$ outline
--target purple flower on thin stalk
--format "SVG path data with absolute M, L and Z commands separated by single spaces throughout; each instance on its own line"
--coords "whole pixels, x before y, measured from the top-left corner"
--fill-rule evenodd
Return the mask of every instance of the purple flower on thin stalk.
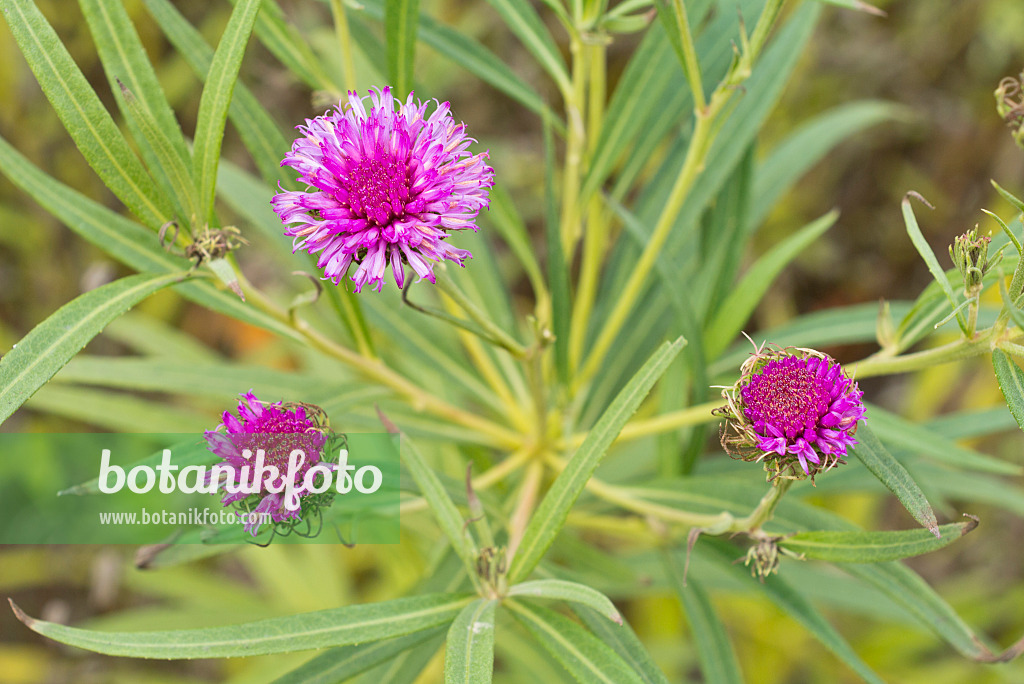
M 839 364 L 824 354 L 806 349 L 765 351 L 761 348 L 743 365 L 738 383 L 722 393 L 730 403 L 721 410 L 727 417 L 728 427 L 722 431 L 722 442 L 727 451 L 746 460 L 764 461 L 766 469 L 775 476 L 794 478 L 811 477 L 844 462 L 848 447 L 857 445 L 854 435 L 859 421 L 864 420 L 865 409 L 857 383 L 847 376 Z
M 230 481 L 235 492 L 228 491 L 224 481 L 217 482 L 218 487 L 225 486 L 225 492 L 221 500 L 224 506 L 235 504 L 257 514 L 246 522 L 245 530 L 256 536 L 265 513 L 276 523 L 301 519 L 301 509 L 289 510 L 285 504 L 283 485 L 289 469 L 289 456 L 294 449 L 302 449 L 304 460 L 294 473 L 293 488 L 300 498 L 311 493 L 305 487 L 304 478 L 310 467 L 321 462 L 328 434 L 318 408 L 301 404 L 263 403 L 251 391 L 243 395 L 237 406 L 237 417 L 229 411 L 223 412 L 222 423 L 215 429 L 204 433 L 209 450 L 224 460 L 218 466 L 230 467 Z M 264 466 L 277 468 L 279 474 L 276 478 L 255 482 L 255 456 L 258 449 L 264 450 Z M 254 488 L 251 492 L 238 487 L 239 483 Z M 252 458 L 244 457 L 248 449 Z M 208 473 L 207 484 L 214 473 Z M 272 492 L 271 488 L 283 491 Z
M 389 265 L 399 289 L 405 284 L 404 264 L 408 264 L 417 276 L 434 282 L 433 263 L 446 258 L 460 264 L 472 254 L 447 243 L 450 232 L 476 227 L 475 221 L 481 209 L 488 207 L 488 192 L 493 183 L 493 169 L 487 165 L 488 153 L 472 154 L 467 150 L 474 140 L 466 135 L 465 125 L 454 121 L 447 102 L 436 105 L 431 115 L 426 115 L 428 104 L 414 101 L 412 93 L 403 103 L 387 87 L 369 94 L 369 106 L 354 92 L 334 109 L 296 128 L 302 132 L 281 164 L 299 171 L 299 180 L 308 185 L 306 191 L 281 191 L 271 203 L 293 240 L 294 251 L 303 250 L 319 255 L 318 264 L 326 278 L 338 285 L 353 263 L 357 266 L 352 278 L 357 293 L 368 283 L 382 290 Z

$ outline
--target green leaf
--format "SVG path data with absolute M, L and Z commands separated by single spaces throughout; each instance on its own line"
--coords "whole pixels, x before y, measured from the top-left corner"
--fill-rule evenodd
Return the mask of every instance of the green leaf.
M 545 579 L 519 583 L 511 587 L 508 591 L 508 596 L 522 596 L 560 600 L 587 606 L 599 612 L 606 618 L 619 625 L 623 623 L 622 616 L 608 597 L 595 589 L 580 583 L 556 579 Z
M 463 608 L 450 627 L 446 641 L 445 662 L 445 684 L 467 684 L 488 683 L 492 681 L 494 654 L 495 611 L 497 604 L 497 600 L 481 598 Z
M 388 72 L 396 96 L 403 100 L 412 89 L 415 57 L 416 34 L 418 26 L 419 0 L 385 0 L 385 32 L 387 48 Z
M 75 387 L 50 383 L 40 389 L 24 406 L 29 409 L 86 423 L 105 431 L 124 432 L 135 432 L 141 429 L 163 433 L 197 434 L 209 428 L 216 420 L 216 414 L 168 404 L 164 402 L 143 399 L 122 393 Z
M 645 684 L 669 684 L 668 680 L 655 663 L 652 656 L 626 621 L 619 625 L 611 621 L 601 612 L 585 607 L 580 607 L 574 610 L 584 624 L 599 638 L 613 649 L 640 677 Z
M 763 583 L 754 581 L 746 570 L 735 563 L 736 548 L 718 540 L 706 540 L 694 553 L 708 554 L 714 557 L 717 572 L 729 574 L 760 592 L 787 614 L 807 629 L 809 633 L 852 669 L 868 684 L 885 684 L 857 654 L 848 643 L 803 594 L 795 589 L 777 574 L 767 577 Z M 853 566 L 858 567 L 878 567 L 874 566 Z
M 381 665 L 362 676 L 358 681 L 362 684 L 415 684 L 437 652 L 441 643 L 441 639 L 434 639 L 423 643 L 398 655 L 388 663 Z
M 532 516 L 524 533 L 522 541 L 512 561 L 508 576 L 510 583 L 514 584 L 526 577 L 537 565 L 563 526 L 570 510 L 614 439 L 685 344 L 685 340 L 680 338 L 671 343 L 667 342 L 655 351 L 644 365 L 619 393 L 588 434 L 583 443 L 571 458 L 564 471 L 560 473 Z
M 936 461 L 960 468 L 1019 476 L 1024 470 L 1021 466 L 1006 462 L 977 451 L 959 445 L 935 431 L 894 414 L 874 405 L 868 405 L 872 429 L 878 437 L 891 447 L 897 447 L 926 455 Z
M 515 256 L 524 270 L 537 298 L 545 297 L 548 290 L 532 244 L 532 240 L 522 217 L 516 209 L 513 201 L 507 190 L 502 186 L 496 186 L 490 189 L 490 206 L 486 216 L 480 217 L 497 232 Z
M 800 532 L 780 540 L 779 545 L 810 559 L 839 563 L 873 563 L 896 560 L 916 556 L 942 548 L 974 529 L 979 524 L 976 517 L 967 521 L 939 526 L 940 537 L 936 538 L 931 532 L 919 529 L 900 531 L 859 531 L 855 532 L 827 531 Z
M 838 211 L 831 211 L 805 226 L 767 252 L 754 263 L 720 306 L 716 314 L 708 325 L 704 336 L 705 354 L 706 359 L 715 359 L 731 343 L 780 272 L 802 251 L 833 225 L 838 218 Z
M 875 477 L 894 493 L 910 514 L 936 537 L 941 537 L 935 515 L 923 492 L 908 472 L 884 447 L 868 426 L 862 424 L 857 431 L 858 443 L 853 452 Z
M 577 623 L 555 612 L 513 600 L 506 603 L 516 617 L 531 633 L 539 643 L 581 683 L 590 684 L 641 684 L 643 681 L 616 652 Z
M 963 655 L 974 660 L 991 661 L 996 659 L 989 647 L 963 620 L 949 604 L 943 599 L 917 574 L 899 562 L 872 564 L 852 564 L 843 566 L 844 571 L 875 586 L 897 604 L 907 610 L 922 627 L 931 631 L 947 642 Z
M 564 61 L 552 36 L 531 4 L 514 0 L 486 0 L 495 9 L 509 28 L 522 42 L 527 49 L 554 80 L 563 94 L 569 93 L 572 87 Z
M 186 225 L 196 227 L 200 216 L 196 186 L 192 174 L 187 149 L 183 156 L 177 147 L 167 135 L 164 128 L 153 118 L 150 112 L 128 87 L 118 82 L 128 116 L 141 133 L 151 151 L 154 162 L 163 174 L 178 204 L 186 214 L 180 218 Z
M 683 572 L 678 566 L 673 554 L 669 553 L 667 557 L 669 579 L 681 601 L 696 648 L 701 670 L 706 682 L 718 684 L 741 683 L 743 680 L 736 654 L 727 632 L 706 591 L 692 578 L 684 579 Z
M 22 52 L 51 104 L 80 151 L 108 188 L 137 216 L 148 226 L 156 229 L 170 218 L 169 206 L 163 202 L 152 180 L 49 23 L 31 0 L 0 0 L 0 7 Z
M 252 93 L 241 83 L 236 82 L 228 114 L 264 179 L 272 184 L 280 180 L 290 184 L 294 179 L 279 164 L 289 147 L 289 142 L 282 134 L 278 126 Z M 191 69 L 202 80 L 206 79 L 213 60 L 214 52 L 202 36 L 179 12 L 168 0 L 143 0 L 148 10 Z
M 381 664 L 390 661 L 396 656 L 441 634 L 441 629 L 435 628 L 412 633 L 406 636 L 373 643 L 345 646 L 329 650 L 285 675 L 274 680 L 273 684 L 331 684 L 344 681 Z
M 450 622 L 470 600 L 462 596 L 453 594 L 429 594 L 376 603 L 362 604 L 268 619 L 245 624 L 199 629 L 145 632 L 102 632 L 70 627 L 29 617 L 12 602 L 16 616 L 33 631 L 60 642 L 95 652 L 126 657 L 172 659 L 217 658 L 272 654 L 370 642 L 405 635 Z
M 867 303 L 817 311 L 803 315 L 779 326 L 759 331 L 758 337 L 783 347 L 792 346 L 819 348 L 830 345 L 869 342 L 875 341 L 879 307 L 877 303 Z M 744 339 L 709 366 L 709 373 L 712 377 L 730 374 L 734 374 L 736 370 L 749 355 L 750 344 Z M 906 302 L 890 302 L 891 309 L 895 317 L 900 318 L 910 307 Z
M 1002 392 L 1008 408 L 1019 426 L 1024 430 L 1024 372 L 1006 353 L 999 349 L 993 349 L 992 354 L 992 362 L 996 378 Z
M 463 33 L 436 21 L 428 15 L 420 13 L 419 18 L 418 39 L 458 65 L 539 115 L 555 124 L 560 129 L 564 128 L 564 124 L 534 89 L 513 72 L 503 60 L 478 42 Z M 384 8 L 381 0 L 366 0 L 360 3 L 365 14 L 377 20 L 384 19 Z
M 314 90 L 319 90 L 340 92 L 344 90 L 335 84 L 322 65 L 320 60 L 310 47 L 308 40 L 301 35 L 298 30 L 287 22 L 284 14 L 275 0 L 262 0 L 261 8 L 255 22 L 254 31 L 258 39 L 287 69 Z M 235 4 L 239 0 L 232 0 Z
M 141 358 L 80 355 L 74 359 L 54 378 L 54 382 L 77 383 L 107 387 L 215 398 L 223 400 L 238 396 L 240 389 L 251 389 L 258 395 L 271 400 L 334 398 L 351 391 L 363 391 L 367 389 L 365 384 L 344 385 L 336 380 L 290 371 L 279 371 L 256 365 L 246 365 L 187 360 L 183 361 L 163 358 Z
M 544 177 L 545 211 L 545 233 L 547 252 L 548 288 L 551 294 L 554 355 L 559 381 L 566 385 L 569 381 L 569 352 L 571 309 L 570 278 L 566 256 L 563 250 L 561 235 L 561 225 L 558 214 L 555 184 L 555 142 L 551 126 L 545 123 L 544 127 L 545 173 Z
M 861 101 L 838 106 L 812 118 L 799 126 L 772 150 L 757 169 L 747 231 L 761 224 L 769 211 L 775 207 L 787 189 L 819 162 L 839 143 L 868 128 L 902 116 L 903 110 L 891 103 L 878 101 Z
M 84 196 L 42 172 L 0 137 L 0 170 L 18 187 L 29 195 L 72 230 L 122 263 L 138 271 L 175 272 L 181 271 L 189 265 L 185 259 L 171 255 L 160 247 L 154 234 L 144 229 L 140 225 Z M 296 331 L 277 318 L 243 303 L 234 295 L 218 289 L 207 280 L 189 280 L 174 288 L 189 299 L 210 309 L 273 332 L 285 338 L 299 341 L 303 339 Z
M 945 272 L 940 265 L 935 255 L 920 229 L 911 205 L 911 197 L 921 197 L 915 193 L 906 195 L 901 204 L 906 229 L 916 249 L 928 267 L 933 277 L 944 293 L 952 308 L 956 309 L 958 305 L 957 297 Z M 967 334 L 966 322 L 958 312 L 957 321 L 962 331 Z
M 122 2 L 91 0 L 78 0 L 87 21 L 111 88 L 117 98 L 133 136 L 150 171 L 177 197 L 179 209 L 184 212 L 179 218 L 186 221 L 195 210 L 184 202 L 186 198 L 179 188 L 181 175 L 179 169 L 167 169 L 168 163 L 179 164 L 188 169 L 190 154 L 178 122 L 166 98 L 140 39 Z M 143 114 L 129 112 L 125 98 L 120 95 L 123 87 L 135 94 L 135 107 Z M 156 134 L 143 129 L 136 121 L 142 115 L 152 124 L 146 128 L 157 130 Z M 188 198 L 194 196 L 195 190 L 189 173 L 185 174 Z M 176 161 L 166 162 L 167 155 Z
M 184 273 L 169 274 L 140 274 L 123 278 L 83 294 L 62 307 L 31 331 L 10 351 L 0 358 L 0 376 L 4 379 L 0 391 L 0 424 L 26 401 L 112 320 L 151 294 L 169 285 L 179 282 L 185 277 Z
M 238 0 L 211 61 L 199 105 L 193 151 L 193 173 L 199 194 L 199 224 L 212 224 L 217 168 L 230 104 L 244 54 L 260 5 L 260 0 Z
M 435 473 L 426 463 L 413 441 L 405 437 L 402 441 L 402 461 L 417 484 L 442 530 L 448 538 L 453 548 L 462 560 L 467 573 L 472 577 L 476 576 L 477 550 L 473 541 L 467 532 L 466 523 Z

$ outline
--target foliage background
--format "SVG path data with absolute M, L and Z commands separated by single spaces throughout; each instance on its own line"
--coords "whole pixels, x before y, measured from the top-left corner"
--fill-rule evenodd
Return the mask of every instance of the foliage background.
M 787 269 L 757 311 L 750 333 L 816 309 L 879 299 L 912 299 L 931 280 L 902 227 L 898 204 L 906 190 L 917 190 L 936 205 L 936 211 L 918 213 L 924 232 L 945 265 L 945 245 L 974 223 L 996 228 L 978 209 L 1007 210 L 987 182 L 992 177 L 1018 195 L 1024 187 L 1024 159 L 994 113 L 991 91 L 1000 78 L 1024 67 L 1024 5 L 1014 0 L 903 0 L 874 3 L 888 11 L 887 19 L 829 8 L 762 139 L 776 139 L 813 113 L 868 96 L 905 105 L 905 120 L 876 127 L 837 148 L 780 204 L 754 244 L 766 246 L 835 205 L 843 211 L 839 224 Z M 376 562 L 360 549 L 310 546 L 258 549 L 153 574 L 132 568 L 130 548 L 7 548 L 0 550 L 0 590 L 36 616 L 117 629 L 192 627 L 242 621 L 362 601 L 416 580 L 420 558 L 405 546 L 382 552 L 391 562 Z M 120 267 L 77 238 L 5 180 L 0 182 L 0 347 L 9 348 L 37 322 L 84 290 L 122 274 Z M 950 551 L 908 561 L 971 623 L 1005 645 L 1024 633 L 1023 509 L 976 509 L 986 534 L 969 535 Z M 264 681 L 309 657 L 305 653 L 230 661 L 155 663 L 72 653 L 27 631 L 6 611 L 0 611 L 0 672 L 10 682 L 207 681 Z M 442 92 L 500 164 L 498 180 L 519 197 L 543 194 L 532 164 L 542 155 L 540 135 L 524 110 L 420 47 L 416 76 L 433 92 Z M 43 170 L 91 197 L 118 205 L 71 144 L 5 27 L 0 34 L 0 132 Z M 738 649 L 743 669 L 759 682 L 848 682 L 856 677 L 814 640 L 775 608 L 751 595 L 715 595 Z M 846 613 L 837 625 L 867 662 L 891 682 L 1014 682 L 1024 680 L 1024 665 L 978 666 L 963 660 L 927 633 Z M 873 401 L 920 421 L 955 409 L 991 407 L 1002 401 L 986 358 L 862 385 Z M 266 333 L 197 308 L 168 291 L 149 299 L 127 318 L 182 329 L 224 356 L 287 370 L 297 361 Z M 693 648 L 674 598 L 656 594 L 624 606 L 627 617 L 658 659 L 698 676 Z M 487 5 L 469 0 L 424 0 L 420 9 L 478 38 L 533 84 L 542 82 L 533 63 Z M 186 134 L 194 128 L 199 92 L 196 80 L 137 1 L 126 3 Z M 243 79 L 284 126 L 310 115 L 310 94 L 253 39 L 243 65 Z M 39 0 L 40 6 L 110 109 L 115 109 L 92 42 L 75 2 Z M 56 397 L 36 399 L 3 426 L 8 431 L 64 431 L 108 429 Z M 818 501 L 871 529 L 906 527 L 907 517 L 895 500 L 880 506 L 876 497 L 847 495 Z M 174 3 L 214 43 L 230 13 L 230 3 L 194 0 Z M 326 8 L 319 2 L 281 1 L 291 19 L 313 35 L 329 33 Z M 130 327 L 116 323 L 86 349 L 91 353 L 117 355 L 134 349 Z M 1015 428 L 975 446 L 1019 464 L 1024 438 Z M 223 403 L 199 400 L 179 407 L 183 417 L 211 425 Z M 635 37 L 621 36 L 608 53 L 612 83 L 635 45 Z M 271 277 L 258 252 L 239 254 L 252 281 Z M 245 165 L 247 159 L 230 124 L 224 156 Z M 861 358 L 871 347 L 824 349 L 842 361 Z M 159 432 L 162 415 L 138 429 Z M 540 215 L 526 217 L 539 232 Z M 30 410 L 44 405 L 51 416 Z

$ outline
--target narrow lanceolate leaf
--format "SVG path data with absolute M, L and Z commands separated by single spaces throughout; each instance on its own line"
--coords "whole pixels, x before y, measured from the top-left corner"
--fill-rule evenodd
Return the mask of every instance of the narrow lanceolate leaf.
M 514 0 L 488 0 L 509 28 L 523 43 L 527 49 L 554 80 L 563 94 L 571 92 L 571 84 L 564 61 L 552 36 L 531 4 Z
M 742 684 L 743 680 L 736 655 L 724 625 L 717 613 L 707 593 L 693 577 L 684 580 L 683 571 L 671 554 L 666 557 L 667 568 L 670 580 L 682 604 L 697 651 L 698 660 L 705 681 L 714 684 Z
M 0 137 L 0 171 L 15 185 L 25 192 L 77 234 L 108 253 L 111 257 L 136 270 L 147 272 L 176 272 L 189 266 L 185 259 L 172 255 L 160 247 L 156 236 L 135 222 L 86 197 L 42 172 Z M 297 332 L 279 319 L 243 303 L 235 296 L 217 288 L 208 280 L 192 280 L 175 287 L 181 294 L 207 308 L 271 331 L 278 335 L 295 340 L 303 339 Z
M 858 445 L 854 448 L 854 453 L 873 475 L 894 493 L 910 514 L 936 537 L 940 537 L 937 520 L 931 506 L 919 486 L 913 479 L 910 474 L 884 447 L 868 426 L 862 424 L 857 431 Z
M 718 540 L 707 540 L 699 549 L 702 554 L 707 554 L 714 559 L 716 570 L 723 575 L 730 575 L 754 588 L 800 624 L 804 626 L 811 635 L 858 674 L 868 684 L 885 684 L 864 662 L 842 636 L 801 592 L 792 587 L 780 574 L 771 575 L 762 583 L 754 581 L 744 567 L 735 562 L 737 552 L 734 546 Z M 856 568 L 866 567 L 873 569 L 881 566 L 852 566 Z
M 296 28 L 288 23 L 279 5 L 273 0 L 263 0 L 261 9 L 256 20 L 254 31 L 259 40 L 287 69 L 314 90 L 325 90 L 338 91 L 342 90 L 332 80 L 311 48 L 309 43 Z
M 153 117 L 142 101 L 125 85 L 119 82 L 122 95 L 128 114 L 143 136 L 152 152 L 156 164 L 158 164 L 179 204 L 187 214 L 180 219 L 190 226 L 200 217 L 195 183 L 193 179 L 187 153 L 182 155 L 165 130 Z
M 288 149 L 289 143 L 267 111 L 244 84 L 236 82 L 234 93 L 229 110 L 229 116 L 265 181 L 272 183 L 280 180 L 287 182 L 294 180 L 280 166 L 280 161 Z M 206 79 L 213 59 L 214 51 L 199 32 L 180 13 L 168 0 L 143 0 L 149 12 L 195 74 L 202 80 Z
M 611 444 L 652 388 L 684 346 L 686 340 L 679 338 L 671 343 L 665 342 L 649 359 L 620 392 L 591 430 L 582 444 L 569 461 L 564 471 L 559 475 L 531 518 L 509 570 L 509 582 L 516 583 L 528 575 L 537 565 L 563 526 L 570 510 Z
M 668 679 L 658 667 L 650 653 L 626 621 L 619 625 L 608 620 L 600 612 L 582 606 L 574 611 L 584 624 L 602 641 L 613 649 L 640 677 L 645 684 L 669 684 Z
M 34 329 L 0 359 L 0 423 L 5 420 L 26 401 L 111 321 L 149 295 L 184 278 L 184 273 L 169 274 L 140 274 L 123 278 L 81 295 L 62 307 Z
M 79 0 L 110 85 L 126 118 L 129 129 L 149 170 L 160 184 L 177 199 L 176 211 L 182 212 L 178 219 L 187 220 L 194 210 L 182 203 L 181 178 L 180 171 L 175 178 L 169 174 L 165 157 L 170 153 L 178 163 L 188 168 L 190 155 L 184 136 L 159 82 L 143 45 L 122 2 L 111 2 L 107 0 Z M 139 114 L 129 112 L 125 98 L 121 96 L 123 88 L 135 94 L 134 106 L 142 111 L 151 124 L 146 131 L 137 123 Z M 192 196 L 195 190 L 189 173 L 185 175 Z
M 924 199 L 915 193 L 907 195 L 902 202 L 902 210 L 907 232 L 912 242 L 929 269 L 933 277 L 942 289 L 950 305 L 954 310 L 958 306 L 957 297 L 945 272 L 921 231 L 911 204 L 911 198 Z M 967 327 L 962 315 L 957 313 L 956 318 L 962 331 L 967 335 Z
M 45 94 L 81 153 L 111 191 L 137 216 L 150 227 L 158 227 L 170 218 L 169 206 L 156 190 L 156 186 L 49 23 L 31 0 L 0 0 L 0 7 L 22 52 Z
M 445 684 L 489 684 L 492 680 L 494 657 L 494 636 L 496 600 L 478 599 L 464 608 L 452 623 L 447 636 L 445 655 Z
M 942 434 L 873 405 L 867 405 L 871 415 L 872 429 L 876 435 L 892 447 L 897 447 L 926 455 L 932 459 L 958 468 L 1013 475 L 1020 475 L 1024 470 L 1019 466 L 959 445 Z
M 642 684 L 643 680 L 614 650 L 577 623 L 559 614 L 544 608 L 515 601 L 509 601 L 505 604 L 512 610 L 514 615 L 549 653 L 579 682 L 589 684 Z
M 170 140 L 178 154 L 185 160 L 188 156 L 188 149 L 179 124 L 159 82 L 140 39 L 122 2 L 111 2 L 107 0 L 78 0 L 87 20 L 97 49 L 106 71 L 112 90 L 117 91 L 116 85 L 119 81 L 135 94 L 139 105 L 149 116 Z
M 941 536 L 937 538 L 927 530 L 843 532 L 839 531 L 823 531 L 801 532 L 780 541 L 779 545 L 810 559 L 847 563 L 871 563 L 896 560 L 916 556 L 936 550 L 948 545 L 974 529 L 978 524 L 978 518 L 971 517 L 967 521 L 939 526 Z
M 229 626 L 186 630 L 139 632 L 104 632 L 75 628 L 31 618 L 11 601 L 16 616 L 33 631 L 60 642 L 95 652 L 126 657 L 172 659 L 217 658 L 271 654 L 372 642 L 413 633 L 450 622 L 469 601 L 467 597 L 451 594 L 429 594 L 377 603 L 355 605 Z
M 476 571 L 475 567 L 477 556 L 475 545 L 466 530 L 466 523 L 435 473 L 426 463 L 412 440 L 402 437 L 402 461 L 415 481 L 442 530 L 448 538 L 453 548 L 462 560 L 465 567 L 470 576 L 475 576 Z
M 418 40 L 434 49 L 453 63 L 473 74 L 547 120 L 554 122 L 559 128 L 565 128 L 558 117 L 535 90 L 518 76 L 503 60 L 474 39 L 421 13 L 419 17 Z M 378 20 L 384 17 L 383 0 L 366 0 L 359 3 L 367 15 Z
M 417 632 L 401 637 L 373 643 L 345 646 L 332 649 L 313 659 L 294 670 L 275 680 L 272 684 L 331 684 L 344 681 L 383 663 L 391 661 L 394 657 L 441 634 L 441 627 Z
M 206 78 L 198 112 L 193 152 L 193 172 L 199 195 L 199 224 L 211 222 L 212 217 L 217 169 L 227 116 L 242 60 L 260 5 L 260 0 L 239 0 L 234 9 L 215 52 Z
M 419 0 L 385 0 L 385 31 L 387 47 L 388 71 L 391 83 L 398 97 L 404 99 L 412 89 L 416 36 L 419 14 Z
M 621 615 L 609 598 L 600 592 L 586 585 L 575 582 L 553 579 L 540 580 L 524 582 L 511 587 L 508 592 L 508 596 L 523 596 L 561 600 L 587 606 L 601 613 L 605 617 L 619 625 L 624 624 Z
M 835 224 L 839 213 L 833 210 L 804 227 L 760 257 L 737 284 L 722 304 L 706 329 L 704 340 L 706 359 L 715 359 L 731 343 L 780 272 L 802 251 Z
M 992 362 L 997 380 L 1009 410 L 1020 427 L 1024 431 L 1024 372 L 1006 353 L 999 349 L 995 349 L 992 353 Z

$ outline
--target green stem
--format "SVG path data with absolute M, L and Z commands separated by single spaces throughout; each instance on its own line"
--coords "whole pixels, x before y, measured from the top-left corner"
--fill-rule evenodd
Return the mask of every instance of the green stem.
M 291 317 L 247 281 L 242 284 L 247 294 L 249 303 L 298 333 L 313 347 L 344 363 L 364 377 L 390 388 L 406 400 L 414 410 L 429 413 L 477 432 L 481 444 L 514 450 L 522 446 L 522 439 L 520 435 L 496 423 L 463 410 L 422 388 L 389 367 L 379 359 L 370 359 L 355 351 L 339 345 L 311 326 L 303 318 Z M 240 280 L 245 277 L 239 274 Z
M 343 62 L 342 66 L 345 85 L 347 91 L 356 91 L 358 87 L 352 54 L 350 34 L 345 10 L 342 0 L 330 0 L 330 4 L 334 22 L 337 39 L 341 50 Z
M 883 351 L 858 362 L 847 365 L 846 370 L 852 377 L 860 378 L 916 371 L 933 366 L 969 358 L 983 354 L 991 349 L 993 332 L 989 329 L 979 333 L 972 341 L 963 338 L 941 346 L 915 353 L 898 356 L 889 356 Z
M 696 123 L 683 165 L 648 242 L 624 287 L 611 313 L 573 384 L 573 393 L 589 381 L 602 366 L 608 352 L 629 316 L 673 227 L 685 200 L 704 168 L 710 148 L 721 129 L 722 122 L 737 88 L 750 74 L 753 63 L 766 41 L 784 0 L 770 0 L 759 18 L 751 41 L 744 40 L 745 51 L 734 62 L 725 78 L 719 83 L 706 106 L 696 111 Z
M 677 21 L 677 25 L 680 35 L 684 61 L 684 71 L 692 93 L 695 107 L 698 111 L 706 109 L 706 104 L 701 74 L 694 42 L 683 0 L 672 0 Z
M 485 334 L 484 339 L 505 349 L 518 359 L 526 359 L 529 355 L 529 350 L 489 319 L 485 313 L 460 289 L 449 279 L 442 277 L 437 279 L 437 287 L 465 312 L 474 323 L 480 327 Z M 463 328 L 470 332 L 477 332 L 469 328 Z
M 587 203 L 587 219 L 582 258 L 577 288 L 570 319 L 569 350 L 569 366 L 573 368 L 578 366 L 584 343 L 601 273 L 601 268 L 605 260 L 609 235 L 609 228 L 605 209 L 599 195 L 591 195 L 587 200 L 577 197 L 574 201 Z M 601 130 L 603 120 L 606 79 L 606 47 L 602 43 L 584 46 L 588 55 L 589 77 L 588 130 L 594 132 Z M 597 135 L 591 135 L 587 142 L 588 157 L 593 154 L 597 141 Z
M 732 532 L 743 532 L 747 533 L 759 531 L 762 526 L 772 518 L 776 507 L 781 499 L 793 484 L 794 480 L 782 478 L 777 480 L 761 500 L 756 508 L 746 517 L 735 521 Z
M 697 405 L 683 409 L 662 414 L 649 419 L 635 420 L 626 424 L 616 439 L 616 443 L 637 439 L 674 430 L 681 428 L 713 422 L 720 419 L 711 412 L 722 405 L 723 401 L 719 400 Z M 570 446 L 575 449 L 579 447 L 586 437 L 586 433 L 577 433 L 572 436 Z
M 562 188 L 562 208 L 560 232 L 564 257 L 570 264 L 580 229 L 579 193 L 586 135 L 584 120 L 584 115 L 587 67 L 586 69 L 587 53 L 577 32 L 573 31 L 570 35 L 570 51 L 572 58 L 572 89 L 564 94 L 567 123 L 568 128 L 567 133 L 566 152 Z
M 368 358 L 373 358 L 377 357 L 361 307 L 355 294 L 340 287 L 330 287 L 326 288 L 327 297 L 355 343 L 359 353 Z

